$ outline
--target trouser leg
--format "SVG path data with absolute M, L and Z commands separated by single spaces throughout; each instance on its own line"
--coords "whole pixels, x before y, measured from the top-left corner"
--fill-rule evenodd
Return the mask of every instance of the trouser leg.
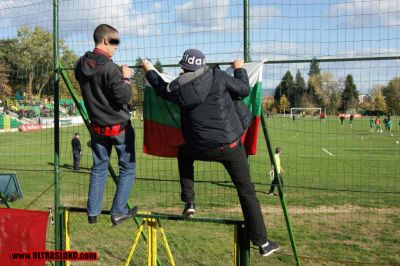
M 88 216 L 96 216 L 100 214 L 102 209 L 102 204 L 105 185 L 107 176 L 107 172 L 112 145 L 109 139 L 107 138 L 95 136 L 93 134 L 91 144 L 93 159 L 93 165 L 91 169 L 90 178 L 88 198 Z
M 111 211 L 111 215 L 117 215 L 126 214 L 128 211 L 127 205 L 129 198 L 131 190 L 135 177 L 136 170 L 135 153 L 135 148 L 134 144 L 135 138 L 134 131 L 132 126 L 128 126 L 123 133 L 122 131 L 118 136 L 111 138 L 113 139 L 113 143 L 116 149 L 118 157 L 119 173 L 117 188 L 115 193 Z
M 190 150 L 187 146 L 184 145 L 180 147 L 178 154 L 178 165 L 180 178 L 181 192 L 181 200 L 184 202 L 193 202 L 195 198 L 194 187 L 194 166 L 193 168 L 194 159 Z
M 246 229 L 250 238 L 255 245 L 261 245 L 267 243 L 267 234 L 265 225 L 260 205 L 256 195 L 255 188 L 251 180 L 248 164 L 244 147 L 242 146 L 226 151 L 225 158 L 222 162 L 227 170 L 237 190 L 245 222 Z

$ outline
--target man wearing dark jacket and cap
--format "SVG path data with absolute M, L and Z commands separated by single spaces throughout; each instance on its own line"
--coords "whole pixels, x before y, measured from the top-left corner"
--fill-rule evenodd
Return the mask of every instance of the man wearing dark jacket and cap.
M 114 63 L 111 59 L 120 42 L 118 31 L 110 25 L 102 24 L 95 29 L 93 36 L 95 44 L 95 48 L 92 52 L 88 52 L 77 61 L 75 68 L 75 76 L 80 85 L 83 98 L 91 123 L 91 144 L 93 159 L 93 165 L 91 171 L 87 208 L 89 223 L 97 223 L 97 217 L 101 212 L 104 189 L 106 183 L 107 171 L 112 148 L 114 146 L 118 155 L 119 173 L 117 187 L 111 210 L 111 220 L 114 226 L 135 215 L 138 207 L 128 210 L 127 205 L 136 170 L 134 141 L 135 135 L 131 124 L 128 103 L 132 95 L 130 80 L 132 72 L 128 66 L 124 65 L 120 67 Z
M 253 243 L 258 246 L 261 256 L 267 256 L 279 249 L 279 245 L 268 239 L 261 209 L 251 179 L 245 150 L 240 140 L 244 130 L 243 126 L 235 109 L 234 101 L 249 95 L 250 87 L 246 70 L 242 68 L 243 62 L 239 60 L 234 61 L 232 65 L 234 69 L 234 77 L 229 76 L 226 72 L 205 65 L 205 55 L 197 49 L 190 49 L 185 51 L 184 55 L 179 63 L 184 72 L 176 79 L 170 83 L 166 83 L 152 68 L 151 64 L 145 60 L 143 66 L 146 73 L 146 78 L 155 90 L 157 95 L 166 99 L 180 106 L 181 110 L 181 129 L 186 143 L 180 147 L 178 155 L 178 163 L 181 187 L 181 199 L 185 204 L 183 215 L 190 216 L 195 213 L 194 176 L 193 164 L 195 160 L 220 162 L 225 166 L 237 190 L 243 213 L 247 232 Z

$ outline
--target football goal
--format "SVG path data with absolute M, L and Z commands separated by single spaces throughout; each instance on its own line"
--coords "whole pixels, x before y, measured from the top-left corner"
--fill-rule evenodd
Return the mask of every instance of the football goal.
M 298 115 L 303 117 L 307 115 L 317 115 L 319 116 L 321 114 L 322 110 L 321 108 L 291 108 L 290 111 L 290 116 L 292 119 L 293 115 Z

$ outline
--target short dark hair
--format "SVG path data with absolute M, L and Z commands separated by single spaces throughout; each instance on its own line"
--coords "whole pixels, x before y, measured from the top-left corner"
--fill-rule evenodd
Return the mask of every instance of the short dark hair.
M 75 136 L 81 135 L 79 133 L 75 133 Z
M 93 34 L 93 37 L 95 44 L 99 44 L 103 39 L 106 36 L 113 33 L 118 33 L 118 30 L 111 26 L 107 24 L 99 24 L 101 25 L 97 26 Z
M 276 154 L 281 152 L 281 148 L 280 147 L 276 147 L 275 152 Z

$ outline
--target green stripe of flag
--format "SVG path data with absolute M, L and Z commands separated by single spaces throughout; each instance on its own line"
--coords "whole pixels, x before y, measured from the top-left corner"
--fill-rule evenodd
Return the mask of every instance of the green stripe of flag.
M 253 87 L 251 90 L 250 94 L 245 98 L 244 97 L 243 101 L 248 107 L 252 114 L 252 116 L 261 116 L 261 112 L 262 104 L 261 106 L 262 98 L 262 94 L 261 92 L 262 88 L 262 84 L 261 82 L 257 82 Z
M 149 120 L 164 125 L 177 128 L 180 128 L 180 107 L 177 105 L 163 99 L 157 96 L 153 88 L 148 86 L 145 88 L 144 119 Z

